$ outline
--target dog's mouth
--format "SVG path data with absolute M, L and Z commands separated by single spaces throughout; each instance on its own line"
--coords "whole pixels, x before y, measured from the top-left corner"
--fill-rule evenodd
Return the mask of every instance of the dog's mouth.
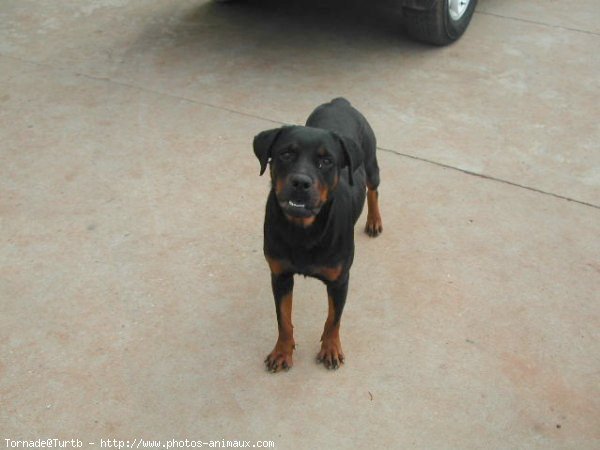
M 320 209 L 318 206 L 310 205 L 306 202 L 290 200 L 280 201 L 279 204 L 285 214 L 294 217 L 301 218 L 305 218 L 317 215 Z

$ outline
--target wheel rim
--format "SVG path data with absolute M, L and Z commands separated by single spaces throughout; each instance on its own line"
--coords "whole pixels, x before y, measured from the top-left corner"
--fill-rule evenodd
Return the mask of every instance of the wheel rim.
M 448 0 L 448 8 L 449 14 L 452 20 L 456 21 L 460 19 L 464 14 L 468 7 L 471 0 Z

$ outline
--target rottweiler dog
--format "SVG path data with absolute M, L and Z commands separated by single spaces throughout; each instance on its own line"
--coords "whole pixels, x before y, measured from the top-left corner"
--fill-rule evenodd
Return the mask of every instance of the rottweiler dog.
M 344 360 L 339 334 L 340 322 L 347 295 L 350 269 L 354 255 L 354 226 L 362 211 L 366 196 L 368 211 L 365 232 L 373 238 L 382 233 L 382 222 L 378 202 L 379 171 L 376 155 L 376 138 L 368 122 L 346 99 L 338 98 L 316 108 L 308 118 L 305 126 L 286 126 L 261 132 L 253 140 L 254 152 L 259 161 L 261 176 L 270 166 L 271 188 L 267 201 L 264 228 L 264 253 L 270 269 L 279 335 L 274 348 L 264 361 L 268 371 L 275 372 L 291 368 L 293 363 L 292 354 L 295 347 L 292 320 L 292 294 L 295 274 L 314 277 L 324 282 L 327 288 L 329 309 L 321 339 L 322 345 L 316 359 L 330 369 L 337 369 Z

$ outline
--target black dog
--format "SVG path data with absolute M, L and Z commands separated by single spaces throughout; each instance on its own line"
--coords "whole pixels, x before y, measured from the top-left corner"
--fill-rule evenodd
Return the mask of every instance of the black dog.
M 342 97 L 320 106 L 307 119 L 306 126 L 287 126 L 262 132 L 253 139 L 254 151 L 260 162 L 262 176 L 269 162 L 272 187 L 267 200 L 264 228 L 264 253 L 270 268 L 279 334 L 276 345 L 265 361 L 268 370 L 275 372 L 292 367 L 292 354 L 295 347 L 291 317 L 292 306 L 293 274 L 300 274 L 317 278 L 326 283 L 329 302 L 329 311 L 321 339 L 322 344 L 316 360 L 335 370 L 344 360 L 339 334 L 340 321 L 348 290 L 349 272 L 354 257 L 354 225 L 361 214 L 366 196 L 368 205 L 366 232 L 374 238 L 383 230 L 378 203 L 379 170 L 376 158 L 376 138 L 366 119 Z

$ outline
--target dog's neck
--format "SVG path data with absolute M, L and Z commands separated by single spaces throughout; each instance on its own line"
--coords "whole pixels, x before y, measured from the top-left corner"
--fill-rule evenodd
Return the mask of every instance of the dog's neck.
M 285 214 L 276 201 L 274 206 L 278 208 L 280 216 L 288 225 L 286 228 L 285 235 L 286 240 L 294 241 L 295 245 L 306 248 L 311 248 L 333 237 L 329 236 L 331 229 L 331 223 L 333 215 L 331 212 L 334 207 L 335 201 L 335 197 L 331 197 L 321 208 L 317 215 L 309 218 L 297 218 L 291 217 Z

